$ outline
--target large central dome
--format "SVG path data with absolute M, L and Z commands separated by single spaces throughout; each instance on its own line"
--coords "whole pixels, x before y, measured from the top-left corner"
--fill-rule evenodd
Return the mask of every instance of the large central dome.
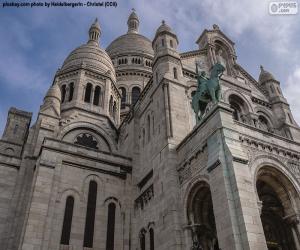
M 108 46 L 106 50 L 111 57 L 125 53 L 137 53 L 146 54 L 153 57 L 154 53 L 152 48 L 152 44 L 150 40 L 144 36 L 140 34 L 132 33 L 128 33 L 126 34 L 121 36 L 116 39 Z
M 150 57 L 153 57 L 154 53 L 152 46 L 152 44 L 150 40 L 144 36 L 138 33 L 139 25 L 139 20 L 134 10 L 129 17 L 127 22 L 128 26 L 128 30 L 127 34 L 121 36 L 116 39 L 108 46 L 106 50 L 111 57 L 114 58 L 114 57 L 119 55 L 131 53 L 134 54 L 142 54 L 146 55 Z

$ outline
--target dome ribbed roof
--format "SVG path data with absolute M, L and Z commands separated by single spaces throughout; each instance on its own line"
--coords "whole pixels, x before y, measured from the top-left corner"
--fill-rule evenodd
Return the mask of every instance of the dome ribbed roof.
M 107 74 L 109 71 L 111 76 L 115 81 L 115 70 L 111 60 L 109 56 L 106 52 L 106 51 L 102 49 L 98 46 L 96 46 L 92 44 L 85 44 L 81 46 L 72 51 L 69 55 L 65 60 L 61 69 L 61 71 L 76 69 L 76 68 L 84 66 L 85 67 L 103 74 Z
M 273 75 L 269 72 L 265 70 L 264 70 L 263 66 L 259 67 L 261 68 L 261 72 L 259 76 L 259 83 L 263 83 L 267 81 L 273 80 L 273 81 L 275 80 L 276 81 Z
M 160 34 L 158 33 L 166 32 L 173 33 L 171 27 L 165 23 L 165 21 L 163 20 L 161 25 L 159 27 L 156 32 L 156 35 Z
M 147 54 L 151 56 L 155 55 L 154 54 L 151 41 L 149 39 L 142 35 L 134 33 L 128 33 L 126 34 L 121 36 L 116 39 L 108 46 L 106 50 L 108 54 L 112 57 L 118 54 L 127 53 L 136 53 Z
M 59 86 L 56 84 L 55 84 L 51 86 L 48 90 L 46 94 L 44 99 L 49 98 L 55 98 L 59 100 L 60 102 L 61 100 L 61 92 Z

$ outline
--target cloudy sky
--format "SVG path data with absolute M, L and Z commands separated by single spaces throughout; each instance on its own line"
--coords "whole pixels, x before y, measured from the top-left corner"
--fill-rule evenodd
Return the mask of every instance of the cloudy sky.
M 140 32 L 151 39 L 154 37 L 155 31 L 163 18 L 169 24 L 178 35 L 181 51 L 193 50 L 197 48 L 195 41 L 205 28 L 211 28 L 214 23 L 218 24 L 223 32 L 229 36 L 236 44 L 236 50 L 238 57 L 238 61 L 254 78 L 258 79 L 260 63 L 281 82 L 282 89 L 290 104 L 294 115 L 300 125 L 300 14 L 287 16 L 271 16 L 268 12 L 269 1 L 259 0 L 244 0 L 240 1 L 232 0 L 162 0 L 118 0 L 118 8 L 48 8 L 0 8 L 0 131 L 1 135 L 5 125 L 8 108 L 12 106 L 32 112 L 36 115 L 45 93 L 52 82 L 55 73 L 71 50 L 87 41 L 87 31 L 93 20 L 98 17 L 102 28 L 101 45 L 105 49 L 113 39 L 127 31 L 127 18 L 130 13 L 131 8 L 135 8 L 140 18 Z

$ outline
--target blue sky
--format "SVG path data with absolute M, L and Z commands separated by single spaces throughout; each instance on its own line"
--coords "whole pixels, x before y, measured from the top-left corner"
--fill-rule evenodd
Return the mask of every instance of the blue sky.
M 140 32 L 152 39 L 163 18 L 170 25 L 177 34 L 181 52 L 197 49 L 195 42 L 205 28 L 211 28 L 214 23 L 218 24 L 223 32 L 235 42 L 238 61 L 251 75 L 258 79 L 260 63 L 281 82 L 282 89 L 290 104 L 295 118 L 300 124 L 300 14 L 288 16 L 271 16 L 268 12 L 268 1 L 256 0 L 245 0 L 241 1 L 231 0 L 224 1 L 220 0 L 151 0 L 118 0 L 118 8 L 48 8 L 21 8 L 17 9 L 0 7 L 0 131 L 1 135 L 5 125 L 8 108 L 12 106 L 29 111 L 34 112 L 35 118 L 44 96 L 53 79 L 56 70 L 60 67 L 67 56 L 73 49 L 87 41 L 87 32 L 90 25 L 97 16 L 102 29 L 100 46 L 106 48 L 113 39 L 127 31 L 127 20 L 131 8 L 135 8 L 140 19 Z

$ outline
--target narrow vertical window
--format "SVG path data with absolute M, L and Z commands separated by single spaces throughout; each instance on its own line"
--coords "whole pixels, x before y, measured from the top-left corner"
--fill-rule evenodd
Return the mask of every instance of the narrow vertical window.
M 146 244 L 145 239 L 145 233 L 146 232 L 142 231 L 140 233 L 140 248 L 141 250 L 145 250 L 146 247 L 145 244 L 146 246 L 145 242 Z
M 99 104 L 100 98 L 101 88 L 98 86 L 96 86 L 94 94 L 93 104 L 98 106 Z
M 150 241 L 150 250 L 154 250 L 154 231 L 151 227 L 149 231 Z
M 108 207 L 108 214 L 107 229 L 106 246 L 106 250 L 114 250 L 114 243 L 115 225 L 115 216 L 116 206 L 114 203 L 110 203 Z
M 134 105 L 137 101 L 139 97 L 140 93 L 140 88 L 138 87 L 133 87 L 132 92 L 132 105 Z
M 177 73 L 177 69 L 174 67 L 173 69 L 174 79 L 177 79 L 178 77 Z
M 170 47 L 173 48 L 173 40 L 170 40 Z
M 84 102 L 85 102 L 89 103 L 91 99 L 92 85 L 91 83 L 88 83 L 86 87 L 85 92 Z
M 162 43 L 163 48 L 164 46 L 164 39 L 162 39 L 161 41 Z
M 13 131 L 13 134 L 16 134 L 18 130 L 19 126 L 20 125 L 16 124 Z
M 121 109 L 124 109 L 126 106 L 126 89 L 123 87 L 120 88 L 121 96 Z
M 109 114 L 112 115 L 113 111 L 113 98 L 111 95 L 109 103 Z
M 64 213 L 63 226 L 62 231 L 60 244 L 65 245 L 69 245 L 70 241 L 70 237 L 72 221 L 74 204 L 74 199 L 72 196 L 68 196 L 66 200 L 65 212 Z
M 113 118 L 116 119 L 116 115 L 117 111 L 116 101 L 114 101 L 113 106 L 113 110 L 112 108 L 113 114 Z
M 62 102 L 63 104 L 65 100 L 66 90 L 66 85 L 62 85 L 61 91 L 62 97 Z
M 74 83 L 72 83 L 74 82 L 70 83 L 69 88 L 69 97 L 68 101 L 72 101 L 74 92 Z
M 89 185 L 88 201 L 86 215 L 86 219 L 84 235 L 84 245 L 82 246 L 92 248 L 93 246 L 94 227 L 95 219 L 96 202 L 97 198 L 97 184 L 95 181 L 91 181 Z

